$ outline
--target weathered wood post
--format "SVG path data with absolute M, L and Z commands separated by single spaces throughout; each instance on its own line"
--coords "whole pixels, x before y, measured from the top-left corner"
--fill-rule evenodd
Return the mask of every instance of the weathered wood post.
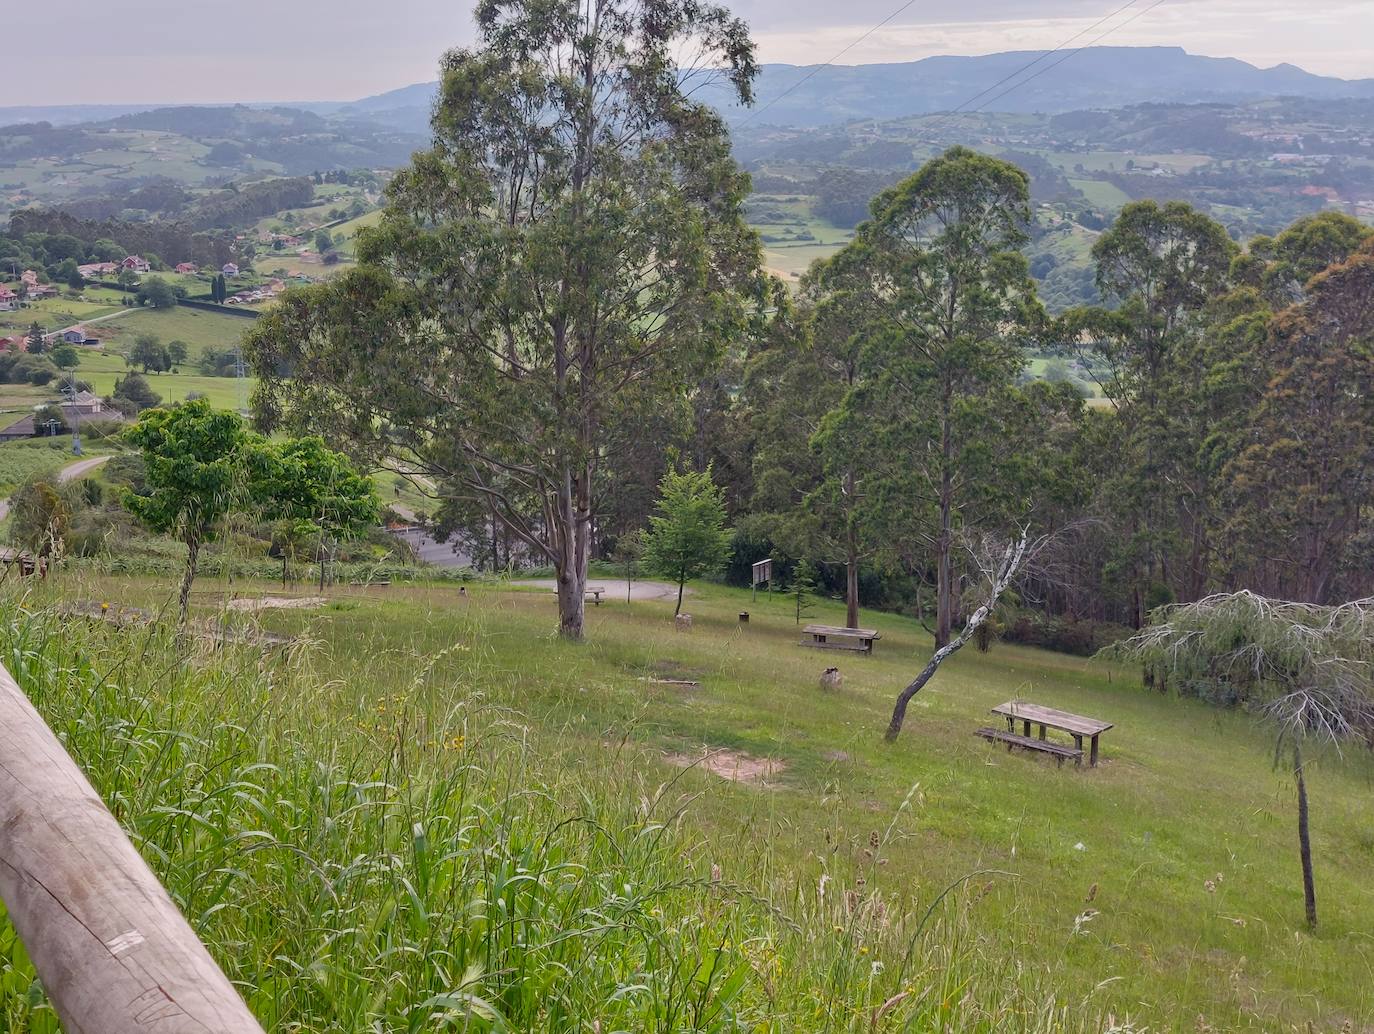
M 6 669 L 0 666 L 0 896 L 67 1034 L 263 1034 L 259 1025 L 109 811 Z

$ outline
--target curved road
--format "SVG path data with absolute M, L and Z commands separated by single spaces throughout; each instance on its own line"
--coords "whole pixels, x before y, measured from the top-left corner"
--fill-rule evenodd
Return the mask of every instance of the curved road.
M 96 467 L 110 459 L 111 455 L 102 455 L 76 461 L 60 469 L 56 475 L 57 483 L 64 484 L 84 476 Z M 0 521 L 9 515 L 10 505 L 9 498 L 0 499 Z

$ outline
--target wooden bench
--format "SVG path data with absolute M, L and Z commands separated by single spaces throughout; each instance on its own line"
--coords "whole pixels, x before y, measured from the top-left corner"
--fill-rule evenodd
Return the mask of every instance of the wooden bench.
M 874 641 L 881 637 L 876 630 L 817 625 L 808 625 L 803 629 L 800 645 L 824 649 L 840 649 L 868 653 L 872 652 Z
M 1015 747 L 1047 753 L 1055 758 L 1057 765 L 1062 766 L 1064 759 L 1073 759 L 1076 765 L 1081 765 L 1083 754 L 1082 750 L 989 727 L 977 729 L 976 734 L 990 741 L 1006 743 L 1009 752 Z

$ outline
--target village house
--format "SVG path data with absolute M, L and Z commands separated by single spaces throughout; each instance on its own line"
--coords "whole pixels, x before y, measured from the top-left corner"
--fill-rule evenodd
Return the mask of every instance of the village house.
M 69 427 L 80 419 L 93 418 L 123 422 L 125 418 L 118 410 L 105 407 L 103 399 L 89 391 L 81 391 L 71 398 L 60 403 L 60 410 Z M 52 433 L 51 429 L 37 424 L 37 410 L 0 430 L 0 441 L 10 441 L 37 437 Z
M 26 340 L 21 336 L 0 336 L 0 352 L 21 352 L 26 350 Z
M 27 297 L 32 300 L 55 297 L 59 294 L 59 289 L 55 285 L 49 284 L 33 284 L 27 285 Z
M 188 262 L 184 262 L 176 264 L 175 271 L 179 274 L 194 274 L 198 271 L 196 264 Z
M 239 274 L 239 267 L 234 262 L 228 262 L 223 265 L 221 271 L 222 275 L 229 277 L 237 277 Z
M 90 279 L 100 276 L 111 276 L 116 274 L 120 267 L 119 263 L 111 262 L 101 262 L 78 265 L 78 271 L 84 279 Z
M 122 268 L 137 273 L 145 273 L 151 270 L 150 264 L 140 256 L 130 255 L 125 258 L 122 263 Z
M 18 297 L 17 293 L 5 286 L 0 286 L 0 311 L 14 311 L 18 306 Z
M 39 281 L 38 273 L 33 270 L 25 270 L 20 276 L 21 283 L 30 287 L 38 285 Z

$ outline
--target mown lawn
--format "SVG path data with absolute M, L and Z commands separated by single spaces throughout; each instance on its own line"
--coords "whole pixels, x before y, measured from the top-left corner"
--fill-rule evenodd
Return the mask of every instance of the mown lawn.
M 930 638 L 910 619 L 864 612 L 883 637 L 873 657 L 801 649 L 789 601 L 704 584 L 689 601 L 691 633 L 674 632 L 670 603 L 614 601 L 588 611 L 588 643 L 559 642 L 549 595 L 485 582 L 460 599 L 456 588 L 424 585 L 330 590 L 325 609 L 263 611 L 262 626 L 300 635 L 311 645 L 265 667 L 263 705 L 294 685 L 285 670 L 301 665 L 327 684 L 300 702 L 312 749 L 322 758 L 353 756 L 367 742 L 421 752 L 441 715 L 451 723 L 455 706 L 472 720 L 468 735 L 515 737 L 536 752 L 540 777 L 646 803 L 671 782 L 682 826 L 705 845 L 691 857 L 767 897 L 779 918 L 809 931 L 783 979 L 797 989 L 827 980 L 814 966 L 828 936 L 801 922 L 819 887 L 883 901 L 884 924 L 922 915 L 936 903 L 964 918 L 979 968 L 945 1002 L 989 994 L 988 974 L 1051 997 L 1063 1026 L 1013 1023 L 881 1026 L 864 1010 L 817 1020 L 756 1029 L 1106 1029 L 1109 1015 L 1144 1030 L 1359 1030 L 1374 1020 L 1374 763 L 1365 751 L 1320 755 L 1308 765 L 1321 926 L 1314 935 L 1303 929 L 1292 779 L 1272 766 L 1272 737 L 1251 718 L 1143 690 L 1136 673 L 1077 658 L 1004 645 L 957 655 L 914 702 L 904 734 L 893 747 L 880 739 L 893 697 L 930 654 Z M 993 706 L 1015 696 L 1112 721 L 1098 769 L 1078 769 L 989 746 L 972 734 Z M 40 594 L 166 607 L 175 588 L 144 579 L 66 575 L 51 578 Z M 723 748 L 784 766 L 764 785 L 735 783 L 666 759 Z M 902 947 L 877 937 L 862 948 L 877 998 L 900 991 L 884 983 L 902 964 Z M 203 580 L 194 597 L 201 614 L 216 612 L 226 598 L 272 589 Z M 841 667 L 845 686 L 832 694 L 818 688 L 818 674 L 830 663 Z M 277 730 L 256 748 L 261 763 L 277 763 Z M 808 619 L 841 622 L 841 607 L 829 602 Z M 835 924 L 835 964 L 850 933 Z M 423 776 L 412 776 L 415 796 L 428 793 Z M 689 688 L 654 679 L 694 680 Z

